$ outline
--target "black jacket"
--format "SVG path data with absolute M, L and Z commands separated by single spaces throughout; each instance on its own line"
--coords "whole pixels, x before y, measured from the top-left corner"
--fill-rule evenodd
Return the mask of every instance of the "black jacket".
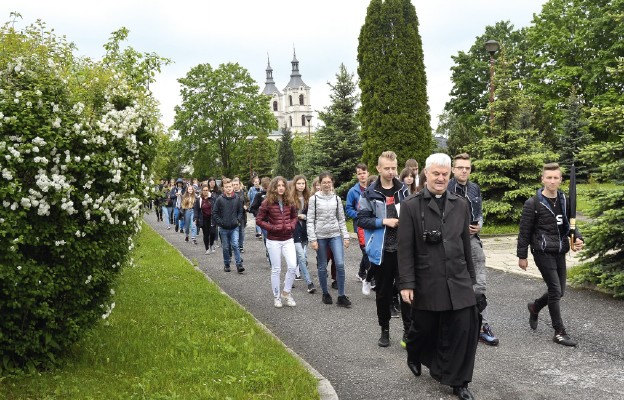
M 471 250 L 469 226 L 471 218 L 471 211 L 468 203 L 454 194 L 447 191 L 443 215 L 429 191 L 425 189 L 418 193 L 411 195 L 401 202 L 398 232 L 398 289 L 414 289 L 413 307 L 418 310 L 437 311 L 459 310 L 476 304 L 473 286 L 476 282 Z M 425 231 L 440 231 L 442 235 L 442 243 L 427 243 L 423 237 L 423 224 Z
M 542 194 L 543 189 L 539 189 L 535 195 L 527 200 L 524 205 L 520 221 L 520 225 L 517 248 L 517 257 L 521 259 L 526 259 L 528 255 L 528 248 L 530 244 L 532 253 L 537 251 L 545 253 L 566 254 L 570 249 L 570 244 L 568 238 L 570 229 L 569 216 L 569 202 L 564 193 L 559 190 L 557 195 L 563 218 L 563 231 L 568 232 L 565 236 L 561 236 L 557 220 L 552 208 Z M 575 231 L 575 238 L 583 239 L 577 227 Z
M 216 225 L 225 229 L 232 229 L 237 227 L 242 224 L 243 218 L 243 206 L 238 196 L 234 195 L 231 198 L 224 195 L 219 196 L 215 202 L 212 214 L 212 217 Z
M 305 219 L 301 220 L 297 218 L 297 223 L 294 230 L 293 234 L 293 238 L 295 243 L 307 243 L 308 239 L 307 232 L 307 220 Z M 302 210 L 298 210 L 298 214 L 303 214 L 307 216 L 307 206 Z

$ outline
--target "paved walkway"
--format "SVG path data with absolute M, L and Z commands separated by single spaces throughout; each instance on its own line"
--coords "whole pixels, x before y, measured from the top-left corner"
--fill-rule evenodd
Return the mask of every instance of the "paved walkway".
M 569 332 L 579 343 L 578 348 L 567 348 L 553 343 L 548 312 L 541 312 L 538 329 L 533 332 L 528 325 L 527 302 L 542 294 L 545 287 L 534 266 L 525 273 L 518 268 L 515 256 L 515 238 L 505 237 L 484 238 L 484 247 L 490 269 L 488 273 L 488 291 L 489 311 L 495 332 L 502 342 L 496 348 L 480 344 L 471 389 L 477 399 L 624 399 L 624 303 L 592 291 L 568 290 L 562 302 L 563 317 Z M 298 307 L 274 309 L 270 287 L 270 269 L 265 258 L 262 242 L 253 238 L 253 225 L 248 226 L 244 257 L 246 270 L 242 275 L 224 272 L 221 253 L 205 255 L 201 239 L 198 245 L 185 243 L 181 234 L 168 230 L 150 214 L 144 220 L 189 259 L 197 262 L 198 268 L 260 321 L 284 343 L 330 382 L 340 399 L 456 399 L 449 388 L 442 386 L 432 379 L 424 367 L 422 377 L 415 378 L 405 366 L 405 352 L 399 345 L 402 324 L 398 318 L 391 321 L 391 347 L 381 349 L 376 345 L 379 335 L 374 296 L 364 296 L 355 277 L 361 254 L 359 248 L 350 246 L 345 255 L 347 276 L 346 291 L 354 304 L 350 310 L 322 304 L 320 294 L 307 294 L 303 282 L 297 282 L 293 292 Z M 313 279 L 318 284 L 314 252 L 308 251 L 308 258 Z M 330 293 L 336 299 L 336 290 Z

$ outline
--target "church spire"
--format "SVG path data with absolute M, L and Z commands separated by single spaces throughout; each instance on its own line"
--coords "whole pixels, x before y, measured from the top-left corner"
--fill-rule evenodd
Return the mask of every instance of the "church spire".
M 276 86 L 272 76 L 273 72 L 273 70 L 270 64 L 270 59 L 268 53 L 267 55 L 267 59 L 266 78 L 265 87 L 262 93 L 268 95 L 273 95 L 274 91 L 279 93 L 279 91 Z
M 299 62 L 296 57 L 296 51 L 293 45 L 293 59 L 291 63 L 292 67 L 292 71 L 290 76 L 290 80 L 286 88 L 309 87 L 301 80 L 301 75 L 299 71 Z

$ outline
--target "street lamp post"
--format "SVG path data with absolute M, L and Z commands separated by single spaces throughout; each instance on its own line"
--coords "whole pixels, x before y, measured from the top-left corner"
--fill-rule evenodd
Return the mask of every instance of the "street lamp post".
M 313 116 L 311 115 L 305 115 L 305 118 L 307 122 L 308 128 L 308 139 L 309 143 L 311 141 L 310 134 L 311 127 L 310 122 Z
M 494 84 L 494 55 L 500 48 L 499 43 L 495 40 L 489 40 L 485 42 L 485 47 L 486 51 L 490 54 L 490 71 L 489 94 L 490 118 L 490 122 L 491 132 L 493 131 L 494 123 L 494 112 L 493 107 L 495 87 Z

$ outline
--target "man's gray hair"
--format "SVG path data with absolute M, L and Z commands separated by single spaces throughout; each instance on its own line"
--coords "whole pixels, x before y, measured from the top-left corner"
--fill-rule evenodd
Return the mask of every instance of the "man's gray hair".
M 451 168 L 451 160 L 450 156 L 444 153 L 434 153 L 427 158 L 425 164 L 425 169 L 429 169 L 432 165 L 437 165 L 439 166 Z

